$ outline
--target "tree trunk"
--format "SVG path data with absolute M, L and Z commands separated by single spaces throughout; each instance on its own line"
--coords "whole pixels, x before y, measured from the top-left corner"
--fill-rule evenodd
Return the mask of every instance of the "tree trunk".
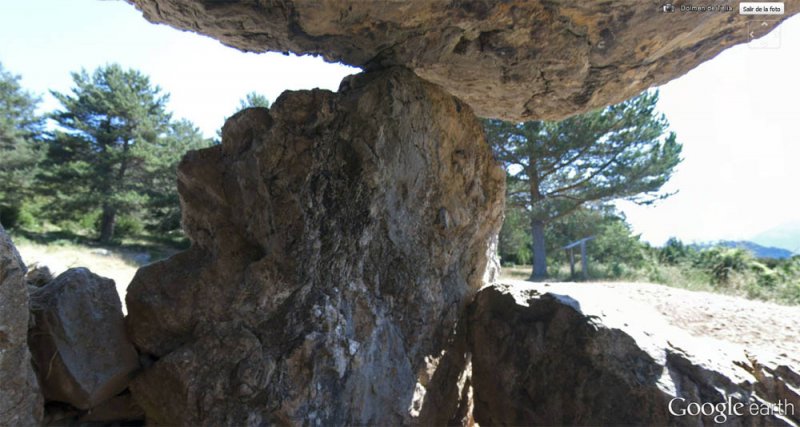
M 533 244 L 533 269 L 530 279 L 535 281 L 543 279 L 547 277 L 545 240 L 544 235 L 544 222 L 537 219 L 533 219 L 531 225 Z
M 115 224 L 116 216 L 116 210 L 110 206 L 104 205 L 101 219 L 100 232 L 100 242 L 104 243 L 108 243 L 112 240 L 114 233 Z

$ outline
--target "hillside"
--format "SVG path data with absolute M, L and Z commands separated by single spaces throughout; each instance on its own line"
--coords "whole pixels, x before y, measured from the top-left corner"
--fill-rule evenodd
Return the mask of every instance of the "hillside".
M 717 241 L 719 242 L 707 243 L 702 243 L 691 245 L 693 247 L 697 249 L 707 249 L 715 246 L 719 246 L 731 248 L 736 248 L 743 249 L 749 252 L 756 258 L 785 259 L 793 256 L 793 252 L 789 250 L 779 247 L 765 246 L 749 241 Z
M 751 241 L 764 246 L 771 246 L 785 249 L 796 254 L 800 254 L 800 221 L 796 222 L 788 223 L 767 230 L 757 235 L 750 239 Z

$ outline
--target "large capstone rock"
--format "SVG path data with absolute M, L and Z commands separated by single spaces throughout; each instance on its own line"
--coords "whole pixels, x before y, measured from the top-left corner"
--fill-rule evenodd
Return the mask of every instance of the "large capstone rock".
M 1 224 L 0 227 L 0 426 L 32 426 L 41 424 L 44 405 L 35 374 L 31 365 L 31 360 L 27 342 L 29 319 L 29 297 L 25 279 L 26 269 L 17 251 Z
M 780 359 L 762 358 L 745 352 L 741 347 L 709 338 L 695 338 L 671 327 L 648 306 L 639 307 L 631 301 L 605 298 L 597 294 L 573 292 L 566 283 L 559 289 L 542 284 L 527 286 L 497 285 L 480 290 L 469 309 L 468 338 L 472 371 L 471 384 L 474 395 L 474 419 L 481 425 L 744 425 L 800 425 L 800 376 L 795 368 Z
M 178 169 L 184 228 L 193 242 L 190 250 L 139 270 L 127 291 L 128 327 L 135 345 L 154 363 L 132 381 L 131 390 L 151 422 L 172 425 L 248 425 L 275 424 L 341 425 L 398 425 L 421 419 L 427 396 L 458 395 L 458 389 L 432 383 L 452 380 L 452 375 L 436 375 L 462 310 L 491 270 L 495 238 L 501 223 L 505 178 L 484 139 L 481 126 L 469 106 L 405 69 L 395 68 L 346 78 L 338 94 L 322 90 L 285 92 L 270 109 L 247 109 L 229 119 L 223 128 L 222 145 L 187 154 Z M 452 400 L 435 415 L 449 419 L 445 412 L 457 410 Z
M 739 15 L 738 2 L 711 2 L 693 5 L 676 2 L 676 6 L 708 6 L 731 7 L 731 11 L 662 12 L 662 4 L 670 2 L 630 0 L 604 1 L 568 0 L 418 0 L 414 1 L 314 0 L 274 1 L 240 0 L 127 0 L 141 9 L 148 20 L 208 35 L 228 45 L 250 52 L 276 51 L 317 54 L 328 60 L 369 68 L 398 64 L 414 70 L 420 77 L 440 85 L 473 107 L 477 115 L 515 120 L 556 119 L 627 99 L 643 90 L 676 78 L 731 46 L 763 36 L 783 20 L 800 10 L 800 1 L 786 1 L 784 15 L 762 16 Z
M 31 288 L 31 308 L 34 324 L 30 331 L 29 343 L 45 399 L 49 401 L 63 402 L 83 410 L 91 409 L 120 393 L 126 388 L 134 371 L 139 368 L 138 355 L 126 335 L 120 300 L 113 280 L 102 278 L 83 268 L 75 268 L 65 272 L 41 288 Z

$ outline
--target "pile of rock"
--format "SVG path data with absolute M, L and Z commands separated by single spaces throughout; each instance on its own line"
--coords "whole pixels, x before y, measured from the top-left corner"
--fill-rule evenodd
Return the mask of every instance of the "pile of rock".
M 126 335 L 120 299 L 113 281 L 98 276 L 83 268 L 71 269 L 53 279 L 46 267 L 36 268 L 25 274 L 26 269 L 5 232 L 0 227 L 0 397 L 0 425 L 28 425 L 76 422 L 111 422 L 144 420 L 144 413 L 134 401 L 126 388 L 139 367 L 138 354 Z
M 81 421 L 108 421 L 141 419 L 143 414 L 132 402 L 130 394 L 125 392 L 132 377 L 139 367 L 138 354 L 126 335 L 120 299 L 113 281 L 98 276 L 83 268 L 75 268 L 67 271 L 42 286 L 30 288 L 31 324 L 29 331 L 29 346 L 45 400 L 62 409 L 61 414 L 71 413 L 62 404 L 69 404 Z

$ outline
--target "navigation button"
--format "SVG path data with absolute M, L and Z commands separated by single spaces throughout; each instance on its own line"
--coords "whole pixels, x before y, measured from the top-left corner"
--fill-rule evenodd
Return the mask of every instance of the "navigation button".
M 740 15 L 784 15 L 784 2 L 740 2 Z

